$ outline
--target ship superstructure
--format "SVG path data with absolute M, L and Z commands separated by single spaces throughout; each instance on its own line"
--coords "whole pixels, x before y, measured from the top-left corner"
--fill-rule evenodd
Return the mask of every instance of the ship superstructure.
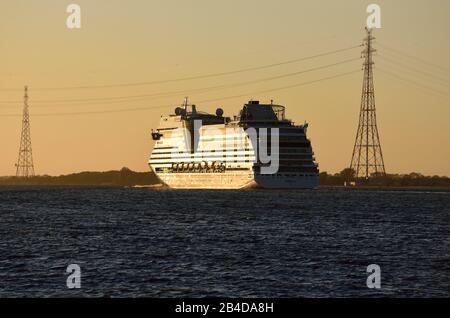
M 296 125 L 285 117 L 285 106 L 270 104 L 261 104 L 257 101 L 251 101 L 244 105 L 239 115 L 232 118 L 223 116 L 223 110 L 219 108 L 214 115 L 198 111 L 196 105 L 190 105 L 186 102 L 175 109 L 175 113 L 161 118 L 159 127 L 151 133 L 155 144 L 149 163 L 152 170 L 165 185 L 172 188 L 199 189 L 236 189 L 250 187 L 273 188 L 316 188 L 319 182 L 319 173 L 310 142 L 306 135 L 307 125 Z

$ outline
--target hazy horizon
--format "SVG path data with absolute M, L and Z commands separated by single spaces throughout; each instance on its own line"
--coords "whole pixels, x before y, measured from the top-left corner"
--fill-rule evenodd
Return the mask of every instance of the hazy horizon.
M 304 70 L 358 58 L 362 48 L 355 48 L 305 61 L 223 76 L 182 81 L 155 82 L 239 70 L 283 62 L 351 47 L 363 43 L 367 4 L 376 3 L 381 6 L 382 28 L 374 31 L 376 50 L 374 76 L 378 125 L 387 173 L 397 174 L 416 172 L 426 175 L 450 176 L 450 88 L 450 62 L 446 57 L 450 55 L 450 2 L 444 0 L 420 1 L 275 1 L 235 0 L 216 2 L 203 0 L 181 1 L 156 1 L 82 0 L 70 1 L 44 0 L 39 1 L 3 0 L 1 5 L 0 34 L 0 135 L 0 176 L 14 176 L 20 141 L 23 87 L 28 84 L 34 162 L 37 175 L 59 175 L 87 171 L 120 170 L 123 166 L 135 171 L 148 171 L 147 162 L 152 149 L 151 129 L 157 128 L 160 116 L 171 112 L 186 96 L 202 110 L 212 112 L 219 106 L 225 109 L 225 116 L 236 115 L 243 104 L 252 99 L 286 105 L 287 117 L 298 123 L 309 122 L 308 133 L 321 171 L 336 173 L 349 166 L 358 122 L 362 82 L 361 60 L 300 74 Z M 71 3 L 80 4 L 82 12 L 82 29 L 73 31 L 66 27 L 66 6 Z M 350 72 L 354 73 L 312 84 L 257 94 L 253 93 L 319 80 Z M 162 92 L 175 92 L 166 96 L 148 96 Z M 257 82 L 263 78 L 282 76 L 278 79 Z M 236 86 L 231 85 L 250 81 L 254 84 Z M 218 89 L 205 89 L 222 85 L 231 87 Z M 295 72 L 299 75 L 283 76 Z M 118 84 L 114 87 L 98 87 Z

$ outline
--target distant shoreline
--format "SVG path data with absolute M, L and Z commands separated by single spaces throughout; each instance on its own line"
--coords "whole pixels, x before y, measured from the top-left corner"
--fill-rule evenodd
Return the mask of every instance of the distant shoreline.
M 335 189 L 352 191 L 353 190 L 364 190 L 395 191 L 419 191 L 424 192 L 422 191 L 443 192 L 450 192 L 450 186 L 445 187 L 431 186 L 374 186 L 344 186 L 324 185 L 320 185 L 318 189 L 326 189 L 330 190 Z
M 123 168 L 120 170 L 101 172 L 83 172 L 66 175 L 56 176 L 37 176 L 25 179 L 14 177 L 0 177 L 0 187 L 44 186 L 49 187 L 102 187 L 106 188 L 121 187 L 150 188 L 163 187 L 157 177 L 152 171 L 144 172 L 135 172 L 127 168 Z M 347 190 L 376 190 L 403 191 L 407 190 L 412 191 L 450 191 L 450 178 L 446 177 L 432 176 L 424 176 L 418 173 L 414 173 L 403 175 L 391 175 L 376 177 L 367 181 L 363 180 L 356 186 L 344 186 L 344 182 L 349 179 L 344 175 L 345 170 L 338 174 L 331 175 L 324 172 L 320 172 L 320 185 L 319 189 L 334 190 L 332 189 Z
M 127 168 L 123 168 L 119 171 L 93 172 L 83 172 L 66 175 L 56 176 L 37 176 L 24 179 L 25 178 L 9 177 L 0 177 L 0 186 L 60 186 L 83 187 L 112 187 L 153 186 L 160 183 L 158 179 L 152 172 L 135 172 Z

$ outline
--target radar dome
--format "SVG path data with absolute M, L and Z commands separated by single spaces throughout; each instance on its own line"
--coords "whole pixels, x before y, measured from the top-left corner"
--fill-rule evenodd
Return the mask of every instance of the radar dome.
M 223 109 L 221 108 L 217 108 L 216 113 L 216 114 L 218 117 L 222 117 L 224 113 Z

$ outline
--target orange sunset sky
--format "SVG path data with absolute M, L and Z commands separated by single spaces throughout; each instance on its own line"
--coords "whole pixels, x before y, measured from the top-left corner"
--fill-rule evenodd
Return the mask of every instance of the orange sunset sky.
M 378 53 L 375 57 L 375 88 L 378 124 L 387 173 L 419 172 L 429 175 L 450 175 L 450 2 L 446 0 L 417 1 L 303 0 L 94 0 L 0 0 L 0 175 L 14 175 L 20 139 L 23 87 L 29 85 L 32 142 L 36 174 L 56 175 L 88 170 L 99 171 L 118 169 L 125 166 L 138 171 L 148 171 L 147 162 L 152 146 L 150 130 L 157 127 L 161 115 L 171 112 L 186 96 L 202 110 L 212 112 L 219 106 L 224 108 L 226 117 L 235 115 L 246 101 L 254 99 L 286 105 L 288 117 L 298 123 L 309 122 L 308 130 L 321 171 L 338 172 L 349 165 L 358 121 L 362 81 L 361 60 L 355 60 L 318 70 L 273 80 L 226 88 L 199 90 L 204 88 L 259 80 L 359 58 L 362 48 L 354 48 L 338 53 L 280 66 L 222 76 L 182 81 L 154 82 L 244 69 L 282 62 L 355 46 L 362 43 L 368 3 L 378 3 L 381 7 L 382 28 L 374 31 Z M 66 8 L 72 2 L 81 6 L 82 29 L 66 28 Z M 349 72 L 353 73 L 337 78 L 296 87 L 265 92 L 261 91 L 318 80 Z M 154 96 L 162 92 L 173 92 L 162 96 Z

